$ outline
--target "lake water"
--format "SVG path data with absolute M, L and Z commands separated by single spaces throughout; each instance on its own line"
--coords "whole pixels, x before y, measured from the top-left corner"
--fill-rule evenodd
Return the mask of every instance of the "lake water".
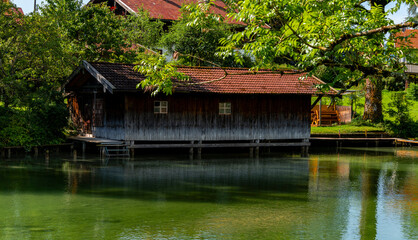
M 418 148 L 409 148 L 347 149 L 328 153 L 313 150 L 309 158 L 276 156 L 272 154 L 258 159 L 250 159 L 243 155 L 203 155 L 203 159 L 191 161 L 185 156 L 142 156 L 132 161 L 117 160 L 103 161 L 89 157 L 73 162 L 70 155 L 54 156 L 48 161 L 26 157 L 0 161 L 0 239 L 389 239 L 418 239 Z

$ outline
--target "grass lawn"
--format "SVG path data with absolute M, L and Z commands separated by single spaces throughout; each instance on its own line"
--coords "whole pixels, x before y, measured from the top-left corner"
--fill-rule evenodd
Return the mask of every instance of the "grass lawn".
M 340 132 L 341 134 L 354 133 L 364 133 L 367 129 L 367 132 L 380 131 L 385 131 L 384 127 L 366 126 L 339 125 L 334 126 L 324 127 L 311 127 L 311 134 L 337 134 Z M 391 100 L 391 96 L 392 92 L 385 90 L 382 93 L 382 98 L 384 119 L 391 119 L 385 111 L 388 109 L 388 105 Z M 416 121 L 418 120 L 418 101 L 411 101 L 411 105 L 410 110 L 411 117 Z M 364 109 L 364 96 L 358 99 L 355 107 L 357 115 L 363 115 Z M 338 105 L 343 105 L 350 106 L 350 99 L 349 95 L 345 95 Z M 330 100 L 324 97 L 323 103 L 324 105 L 328 104 Z
M 380 127 L 368 126 L 362 126 L 342 125 L 335 125 L 337 126 L 317 127 L 311 127 L 311 134 L 337 134 L 340 132 L 341 134 L 354 133 L 365 133 L 365 131 L 369 132 L 380 131 L 384 131 L 384 129 Z

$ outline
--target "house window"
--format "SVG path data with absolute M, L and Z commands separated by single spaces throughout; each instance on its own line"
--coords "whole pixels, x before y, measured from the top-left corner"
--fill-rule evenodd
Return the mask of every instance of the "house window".
M 154 113 L 157 114 L 167 114 L 168 112 L 168 102 L 166 101 L 154 101 Z
M 219 115 L 230 115 L 231 113 L 231 103 L 229 102 L 222 102 L 220 103 L 219 104 Z

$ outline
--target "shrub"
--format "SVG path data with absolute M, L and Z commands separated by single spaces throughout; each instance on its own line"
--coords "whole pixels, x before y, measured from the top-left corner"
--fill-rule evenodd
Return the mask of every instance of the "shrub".
M 418 137 L 418 122 L 413 120 L 410 115 L 409 105 L 411 106 L 410 102 L 406 93 L 404 92 L 394 92 L 391 96 L 391 101 L 388 105 L 389 109 L 387 112 L 390 116 L 396 119 L 393 121 L 386 121 L 385 125 L 388 130 L 397 136 L 406 138 L 411 137 Z
M 356 126 L 374 126 L 375 124 L 368 120 L 364 120 L 361 115 L 357 117 L 352 119 L 351 124 L 351 125 Z
M 414 83 L 410 83 L 409 88 L 407 90 L 408 96 L 412 98 L 413 100 L 418 101 L 418 85 Z
M 24 107 L 7 109 L 3 107 L 0 107 L 0 147 L 11 146 L 22 146 L 29 150 L 33 146 L 52 144 L 56 144 L 62 142 L 64 138 L 63 129 L 67 126 L 68 122 L 67 118 L 68 112 L 60 93 L 49 94 L 49 96 L 43 97 L 41 93 L 40 96 L 33 96 L 28 106 Z

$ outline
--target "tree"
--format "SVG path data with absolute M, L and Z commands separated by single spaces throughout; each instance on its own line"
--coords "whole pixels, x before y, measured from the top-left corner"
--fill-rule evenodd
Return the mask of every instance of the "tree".
M 49 20 L 37 14 L 25 16 L 10 9 L 15 9 L 15 5 L 1 2 L 0 7 L 0 23 L 2 30 L 0 34 L 0 88 L 1 92 L 0 107 L 1 114 L 0 125 L 0 145 L 20 145 L 26 146 L 53 143 L 62 137 L 62 128 L 67 124 L 65 107 L 62 97 L 57 90 L 66 75 L 68 68 L 61 68 L 66 65 L 65 58 L 65 50 L 62 46 L 62 42 L 59 31 L 49 24 Z
M 61 70 L 61 66 L 65 65 L 65 59 L 63 59 L 64 49 L 62 48 L 60 35 L 57 29 L 48 24 L 48 19 L 43 18 L 37 14 L 27 16 L 8 11 L 15 6 L 10 4 L 0 3 L 0 23 L 2 30 L 0 33 L 0 88 L 2 91 L 2 100 L 6 108 L 12 105 L 17 106 L 31 100 L 30 94 L 41 88 L 46 88 L 59 83 L 68 72 Z
M 83 7 L 80 0 L 47 0 L 38 12 L 27 15 L 18 14 L 13 4 L 0 2 L 0 69 L 0 146 L 21 145 L 29 147 L 35 145 L 56 143 L 63 139 L 63 129 L 66 125 L 68 112 L 64 103 L 61 87 L 71 72 L 80 64 L 81 60 L 96 61 L 131 62 L 136 61 L 138 52 L 144 52 L 142 44 L 152 47 L 152 42 L 157 41 L 163 26 L 160 22 L 151 22 L 146 13 L 130 16 L 125 18 L 114 15 L 111 9 L 103 5 L 90 5 Z
M 185 65 L 202 66 L 213 66 L 214 63 L 225 67 L 230 67 L 243 66 L 243 65 L 236 63 L 232 57 L 228 57 L 224 58 L 216 54 L 220 45 L 220 39 L 224 38 L 232 34 L 237 25 L 231 24 L 227 24 L 222 16 L 206 15 L 196 16 L 196 14 L 202 14 L 209 10 L 207 9 L 202 10 L 199 4 L 193 3 L 181 9 L 182 13 L 180 20 L 174 22 L 168 32 L 163 35 L 160 42 L 160 46 L 168 50 L 169 54 L 174 54 L 180 64 Z M 188 23 L 195 20 L 197 16 L 199 19 L 199 25 L 194 25 Z M 249 59 L 243 64 L 247 67 L 251 65 L 251 62 Z
M 269 65 L 276 58 L 282 58 L 294 63 L 297 68 L 312 74 L 321 65 L 334 69 L 338 69 L 336 77 L 344 81 L 344 88 L 348 88 L 353 85 L 368 79 L 377 82 L 373 85 L 381 87 L 380 78 L 389 76 L 392 72 L 401 72 L 404 66 L 398 60 L 404 57 L 404 53 L 394 45 L 396 39 L 392 35 L 401 28 L 418 26 L 416 22 L 408 22 L 400 24 L 395 24 L 388 17 L 388 13 L 395 13 L 403 2 L 411 3 L 412 1 L 394 0 L 395 6 L 387 11 L 383 9 L 389 1 L 342 0 L 326 1 L 306 0 L 302 1 L 280 0 L 263 1 L 245 0 L 227 0 L 226 3 L 230 11 L 229 16 L 235 21 L 246 24 L 244 31 L 232 33 L 221 41 L 223 45 L 218 54 L 225 57 L 233 55 L 238 62 L 242 59 L 243 54 L 250 54 L 258 60 L 255 69 Z M 195 20 L 188 23 L 192 26 L 199 26 L 201 14 L 196 14 Z M 155 76 L 155 72 L 148 72 L 150 77 Z M 150 81 L 158 85 L 158 81 Z M 168 77 L 163 81 L 170 81 Z M 206 3 L 212 5 L 213 1 Z M 244 51 L 236 51 L 240 48 Z
M 91 4 L 84 7 L 81 0 L 47 0 L 45 5 L 40 9 L 42 15 L 52 19 L 51 25 L 53 25 L 60 29 L 64 38 L 67 42 L 67 49 L 74 59 L 73 63 L 78 65 L 81 60 L 119 62 L 130 63 L 135 61 L 138 53 L 144 51 L 143 44 L 149 48 L 155 47 L 161 34 L 163 24 L 159 21 L 150 21 L 148 13 L 140 10 L 138 14 L 126 16 L 118 16 L 114 14 L 112 9 L 103 4 Z

